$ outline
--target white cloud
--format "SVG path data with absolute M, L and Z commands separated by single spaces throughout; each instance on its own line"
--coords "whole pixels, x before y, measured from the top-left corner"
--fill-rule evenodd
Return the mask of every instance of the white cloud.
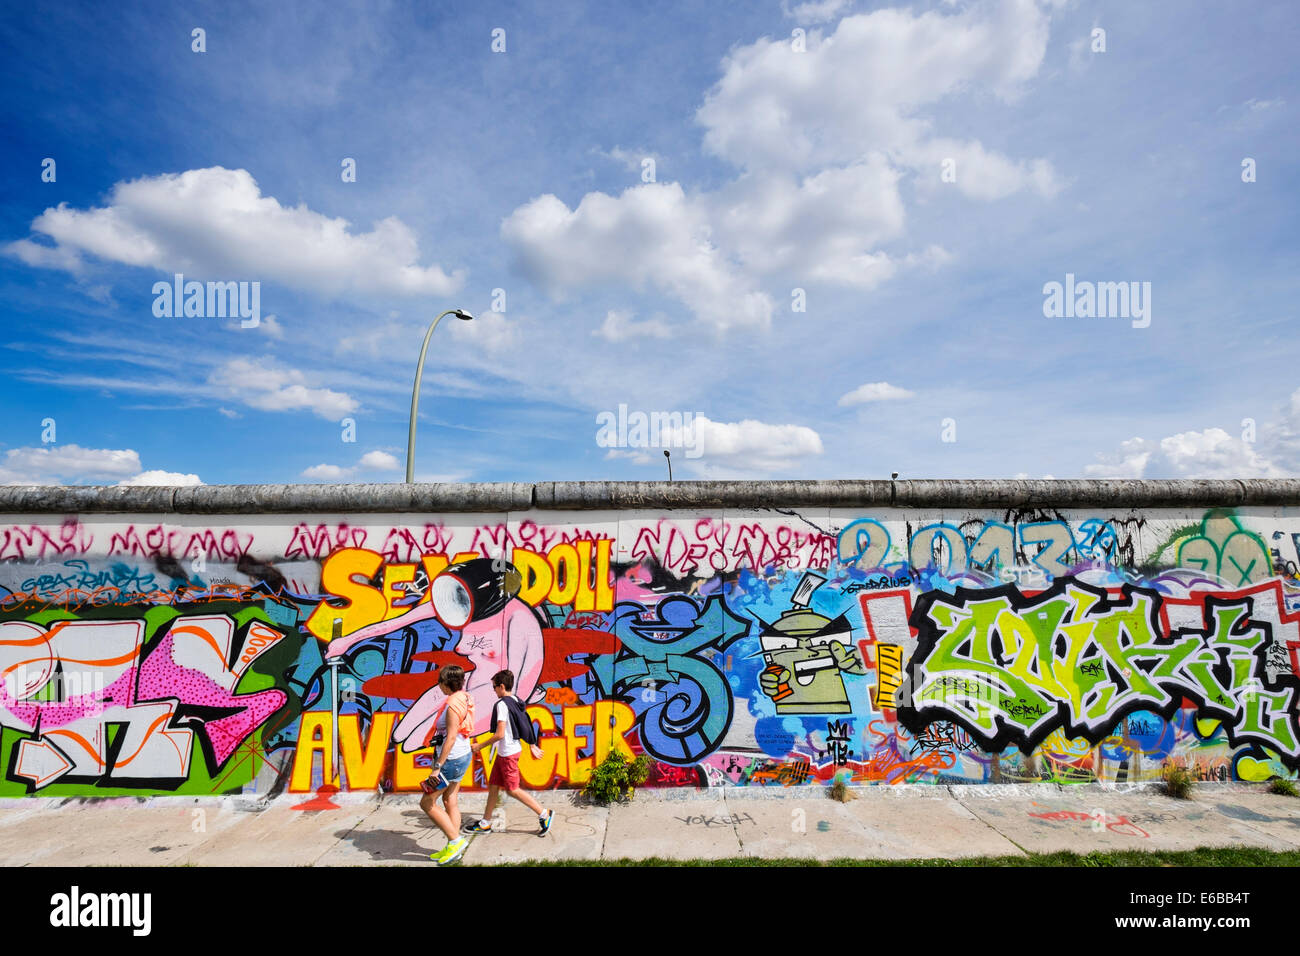
M 1155 441 L 1137 437 L 1121 443 L 1115 454 L 1097 456 L 1101 463 L 1084 466 L 1085 476 L 1101 478 L 1265 478 L 1284 477 L 1287 473 L 1261 454 L 1254 445 L 1233 437 L 1221 428 L 1210 428 L 1203 431 L 1187 431 Z
M 843 18 L 833 32 L 809 31 L 804 52 L 794 50 L 789 38 L 765 39 L 734 49 L 724 62 L 724 73 L 696 115 L 704 129 L 707 150 L 744 168 L 797 170 L 849 163 L 876 151 L 913 167 L 929 163 L 930 122 L 917 114 L 921 108 L 974 88 L 989 89 L 1006 99 L 1014 98 L 1039 69 L 1045 53 L 1049 29 L 1048 15 L 1032 0 L 988 0 L 951 14 L 885 9 Z
M 790 424 L 775 425 L 748 419 L 733 423 L 715 422 L 703 415 L 696 415 L 691 429 L 667 429 L 661 432 L 661 444 L 673 450 L 683 448 L 682 456 L 692 470 L 721 477 L 755 476 L 788 471 L 804 459 L 823 454 L 823 445 L 819 434 L 809 427 Z M 697 458 L 686 457 L 686 452 L 693 446 L 703 454 Z
M 362 455 L 355 466 L 348 467 L 323 463 L 306 468 L 301 473 L 302 477 L 313 480 L 326 481 L 339 481 L 351 478 L 361 471 L 396 471 L 402 468 L 401 462 L 392 454 L 378 450 L 373 450 Z
M 157 470 L 150 470 L 128 479 L 118 482 L 118 486 L 197 486 L 203 484 L 198 475 Z
M 262 192 L 248 170 L 210 167 L 116 183 L 106 206 L 77 210 L 64 203 L 44 211 L 30 224 L 33 232 L 55 241 L 52 249 L 23 239 L 5 247 L 29 265 L 76 270 L 86 255 L 112 262 L 186 274 L 195 279 L 273 281 L 321 296 L 366 296 L 376 294 L 407 296 L 447 295 L 461 288 L 464 273 L 447 274 L 439 265 L 420 266 L 416 234 L 394 215 L 376 222 L 370 232 L 353 232 L 345 219 L 329 217 L 300 205 L 289 208 Z
M 1155 441 L 1136 437 L 1122 443 L 1114 454 L 1097 454 L 1100 463 L 1086 465 L 1083 472 L 1090 477 L 1173 478 L 1268 478 L 1300 476 L 1300 389 L 1296 389 L 1277 413 L 1277 421 L 1257 424 L 1253 418 L 1240 421 L 1240 439 L 1221 428 L 1213 427 L 1200 431 L 1191 430 Z
M 337 481 L 347 477 L 353 473 L 354 469 L 322 463 L 308 468 L 301 473 L 303 477 L 314 480 Z
M 208 383 L 220 395 L 262 410 L 285 411 L 308 409 L 322 418 L 336 420 L 356 409 L 359 403 L 347 394 L 329 389 L 307 387 L 303 373 L 297 370 L 278 366 L 266 359 L 235 358 L 226 362 L 210 373 Z
M 639 322 L 633 321 L 631 313 L 620 311 L 610 310 L 600 328 L 593 330 L 592 334 L 613 343 L 636 338 L 670 339 L 673 333 L 669 325 L 659 318 L 652 318 Z
M 893 277 L 901 266 L 942 264 L 947 253 L 932 244 L 925 253 L 891 253 L 883 247 L 905 235 L 906 211 L 900 184 L 909 173 L 923 189 L 937 189 L 944 158 L 956 161 L 956 189 L 968 199 L 991 201 L 1025 191 L 1053 197 L 1064 185 L 1048 158 L 1009 158 L 975 141 L 940 136 L 924 111 L 954 98 L 986 90 L 1011 101 L 1040 70 L 1050 33 L 1048 11 L 1033 0 L 983 0 L 946 12 L 887 9 L 842 18 L 833 31 L 808 30 L 805 51 L 793 50 L 789 36 L 736 47 L 722 62 L 722 75 L 697 112 L 705 150 L 736 166 L 741 175 L 715 190 L 688 194 L 674 182 L 638 185 L 616 196 L 590 192 L 572 209 L 554 195 L 541 195 L 511 212 L 500 230 L 527 276 L 558 298 L 569 290 L 593 286 L 648 285 L 678 300 L 716 330 L 769 324 L 774 305 L 763 284 L 825 282 L 867 289 Z M 797 6 L 789 15 L 832 18 L 844 7 L 835 0 Z M 627 162 L 632 157 L 616 149 L 610 156 Z
M 218 408 L 219 413 L 225 417 L 232 419 L 236 419 L 242 417 L 239 412 L 223 407 Z
M 885 252 L 873 251 L 881 244 L 902 235 L 906 213 L 897 186 L 899 175 L 880 155 L 872 155 L 860 163 L 827 169 L 798 180 L 782 174 L 751 174 L 718 191 L 707 202 L 719 237 L 742 264 L 760 273 L 796 274 L 803 280 L 819 280 L 869 288 L 894 275 L 897 265 Z
M 851 5 L 852 0 L 811 0 L 799 4 L 792 8 L 788 8 L 785 0 L 782 1 L 782 9 L 784 16 L 795 20 L 800 23 L 820 23 L 832 20 Z
M 661 158 L 652 151 L 641 149 L 625 149 L 616 145 L 613 149 L 607 151 L 601 150 L 594 150 L 600 155 L 623 166 L 630 172 L 635 173 L 639 178 L 645 168 L 644 161 L 649 158 L 654 161 L 657 176 Z
M 358 468 L 368 470 L 393 471 L 401 469 L 401 464 L 395 456 L 387 452 L 375 450 L 368 452 L 362 456 L 358 463 Z
M 486 310 L 469 321 L 459 320 L 449 317 L 443 323 L 451 322 L 449 334 L 454 339 L 490 354 L 509 352 L 517 349 L 521 341 L 520 320 L 517 316 L 509 321 L 504 313 Z
M 131 449 L 93 449 L 70 444 L 9 449 L 0 463 L 0 485 L 55 485 L 59 484 L 114 483 L 120 486 L 141 485 L 197 485 L 202 483 L 197 475 L 153 470 L 143 472 L 138 452 Z
M 630 187 L 617 198 L 600 192 L 588 193 L 573 211 L 554 195 L 543 195 L 514 210 L 501 226 L 502 238 L 512 247 L 525 274 L 555 297 L 572 288 L 632 284 L 640 288 L 651 285 L 690 306 L 698 316 L 719 330 L 740 326 L 767 326 L 775 304 L 714 247 L 709 221 L 699 203 L 687 197 L 678 183 L 655 183 Z
M 837 403 L 841 406 L 849 406 L 873 402 L 908 399 L 914 397 L 916 393 L 885 382 L 876 382 L 861 385 L 856 389 L 842 396 Z
M 8 243 L 4 248 L 6 252 L 16 257 L 29 266 L 40 268 L 62 269 L 74 273 L 79 273 L 84 265 L 74 249 L 60 246 L 49 246 L 34 242 L 28 239 L 21 239 Z
M 1244 104 L 1247 110 L 1251 112 L 1259 112 L 1285 106 L 1285 100 L 1278 98 L 1263 100 L 1252 98 Z

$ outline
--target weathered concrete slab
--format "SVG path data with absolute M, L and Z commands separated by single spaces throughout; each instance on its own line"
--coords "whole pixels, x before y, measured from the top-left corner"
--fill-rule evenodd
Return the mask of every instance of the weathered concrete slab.
M 360 824 L 350 829 L 341 826 L 336 829 L 340 838 L 313 862 L 318 866 L 399 865 L 430 865 L 430 853 L 438 851 L 445 845 L 446 837 L 430 820 L 414 799 L 386 800 L 363 818 Z
M 1198 795 L 1198 802 L 1214 808 L 1218 813 L 1288 844 L 1293 848 L 1300 848 L 1300 799 L 1270 794 L 1265 792 L 1230 792 L 1220 796 L 1212 794 Z
M 227 834 L 211 840 L 183 856 L 179 862 L 200 864 L 206 866 L 297 866 L 312 865 L 376 809 L 374 804 L 344 807 L 336 810 L 303 811 L 276 807 L 258 812 L 244 813 L 249 818 Z
M 582 803 L 571 794 L 547 793 L 537 797 L 557 812 L 553 830 L 544 838 L 537 836 L 535 816 L 514 801 L 507 804 L 505 830 L 474 837 L 464 859 L 469 866 L 554 859 L 642 858 L 713 859 L 724 857 L 905 859 L 1012 855 L 1026 851 L 1177 850 L 1233 845 L 1292 851 L 1300 846 L 1300 801 L 1265 793 L 1261 787 L 1201 787 L 1190 801 L 1172 800 L 1156 790 L 1045 785 L 863 788 L 845 805 L 813 792 L 758 790 L 681 791 L 639 795 L 632 804 L 606 808 Z M 391 795 L 380 801 L 366 795 L 340 795 L 338 810 L 295 811 L 303 797 L 286 797 L 266 804 L 224 799 L 155 798 L 148 800 L 46 801 L 0 806 L 0 865 L 206 865 L 428 865 L 428 856 L 442 847 L 446 838 L 426 819 L 414 795 Z M 481 817 L 485 794 L 462 795 L 463 820 Z
M 955 795 L 968 809 L 1012 841 L 1031 852 L 1138 850 L 1189 850 L 1199 847 L 1252 846 L 1278 850 L 1294 848 L 1286 842 L 1217 812 L 1211 802 L 1202 799 L 1176 800 L 1152 790 L 1129 793 L 1110 792 L 1087 787 L 1035 792 L 1033 796 L 1021 795 L 1002 787 L 952 788 Z
M 1021 849 L 963 805 L 946 787 L 914 786 L 904 792 L 892 787 L 864 788 L 856 792 L 857 798 L 846 805 L 851 815 L 861 823 L 875 840 L 890 847 L 889 858 L 911 859 L 1022 855 Z
M 726 807 L 741 844 L 742 856 L 762 858 L 830 859 L 839 858 L 881 858 L 889 855 L 889 845 L 872 834 L 850 811 L 847 805 L 828 800 L 819 794 L 804 799 L 794 798 L 782 800 L 747 799 L 743 796 L 728 794 Z
M 566 859 L 587 860 L 600 859 L 605 846 L 607 829 L 611 814 L 626 808 L 613 808 L 579 805 L 568 799 L 547 799 L 551 794 L 533 794 L 543 806 L 554 810 L 554 820 L 550 832 L 544 837 L 540 837 L 537 817 L 525 807 L 512 800 L 507 801 L 504 829 L 498 829 L 489 834 L 476 835 L 466 854 L 465 863 L 471 865 L 488 865 L 511 862 Z
M 742 847 L 735 825 L 722 823 L 719 818 L 728 817 L 729 811 L 721 796 L 709 795 L 701 799 L 690 801 L 644 801 L 633 806 L 613 806 L 608 812 L 603 859 L 658 857 L 668 859 L 714 859 L 740 856 Z
M 85 804 L 64 806 L 58 809 L 26 814 L 21 811 L 9 811 L 17 818 L 0 827 L 0 864 L 7 866 L 30 865 L 69 866 L 106 865 L 170 865 L 212 840 L 221 839 L 248 816 L 216 806 L 202 808 L 179 805 L 168 808 Z

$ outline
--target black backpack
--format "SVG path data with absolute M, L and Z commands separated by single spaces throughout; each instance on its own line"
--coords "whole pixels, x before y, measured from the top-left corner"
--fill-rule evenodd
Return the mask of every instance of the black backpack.
M 509 722 L 512 735 L 523 744 L 536 745 L 538 741 L 538 735 L 536 727 L 529 717 L 523 704 L 515 696 L 508 695 L 500 700 L 506 704 L 509 717 Z

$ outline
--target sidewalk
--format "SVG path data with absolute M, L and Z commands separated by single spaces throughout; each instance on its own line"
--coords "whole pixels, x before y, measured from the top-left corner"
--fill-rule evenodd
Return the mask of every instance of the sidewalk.
M 1188 849 L 1229 846 L 1300 850 L 1300 800 L 1268 794 L 1260 785 L 1202 784 L 1188 802 L 1172 799 L 1155 789 L 1038 784 L 1017 786 L 910 786 L 862 788 L 848 804 L 829 800 L 822 789 L 641 790 L 632 803 L 607 808 L 582 805 L 572 790 L 534 794 L 557 814 L 551 834 L 540 838 L 532 814 L 509 800 L 507 829 L 474 837 L 464 859 L 467 865 L 558 859 L 874 858 L 899 859 L 1018 855 L 1028 852 Z M 0 866 L 136 866 L 140 865 L 293 866 L 422 865 L 446 842 L 418 808 L 418 795 L 334 794 L 333 809 L 294 809 L 321 800 L 298 795 L 260 802 L 256 798 L 36 799 L 0 801 Z M 486 795 L 474 792 L 461 797 L 464 819 L 477 819 Z

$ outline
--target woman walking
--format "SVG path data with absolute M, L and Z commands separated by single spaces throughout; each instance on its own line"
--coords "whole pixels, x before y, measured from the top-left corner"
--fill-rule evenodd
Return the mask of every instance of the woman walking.
M 434 723 L 433 745 L 440 753 L 428 778 L 420 783 L 424 793 L 420 807 L 448 838 L 447 846 L 429 857 L 438 865 L 447 865 L 460 859 L 469 843 L 468 838 L 459 836 L 461 821 L 457 798 L 461 780 L 470 764 L 472 751 L 469 739 L 475 720 L 473 698 L 464 690 L 465 672 L 460 666 L 448 665 L 441 668 L 439 685 L 447 697 Z M 443 806 L 437 806 L 440 796 Z

